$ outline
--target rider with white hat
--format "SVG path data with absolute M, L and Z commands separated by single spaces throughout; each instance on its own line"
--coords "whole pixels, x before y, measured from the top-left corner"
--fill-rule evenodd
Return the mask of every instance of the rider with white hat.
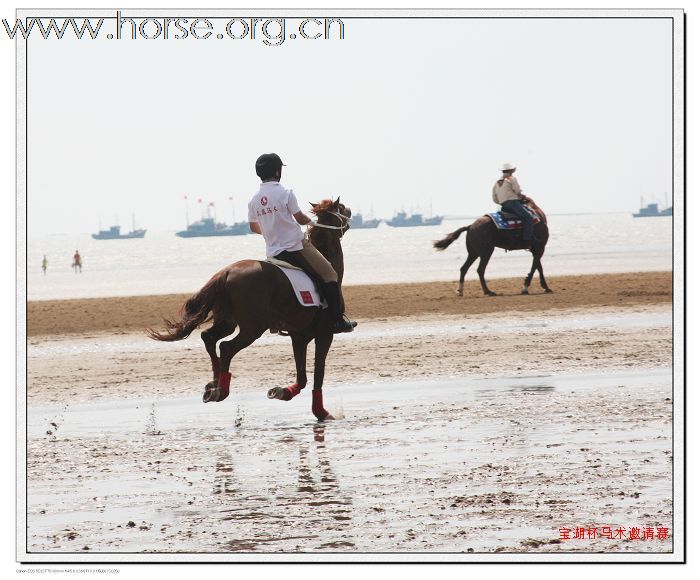
M 533 236 L 533 217 L 523 206 L 526 199 L 517 180 L 514 175 L 516 167 L 509 163 L 505 163 L 502 167 L 502 177 L 494 185 L 492 191 L 492 197 L 494 202 L 501 205 L 502 210 L 515 214 L 523 220 L 523 240 L 527 247 L 531 247 L 536 241 Z

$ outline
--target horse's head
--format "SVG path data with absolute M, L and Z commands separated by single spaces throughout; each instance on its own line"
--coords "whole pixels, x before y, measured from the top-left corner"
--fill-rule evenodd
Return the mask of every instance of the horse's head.
M 331 199 L 326 199 L 316 203 L 312 203 L 312 213 L 315 214 L 317 221 L 316 226 L 325 230 L 338 232 L 340 238 L 350 226 L 351 210 L 340 202 L 340 197 L 334 201 Z

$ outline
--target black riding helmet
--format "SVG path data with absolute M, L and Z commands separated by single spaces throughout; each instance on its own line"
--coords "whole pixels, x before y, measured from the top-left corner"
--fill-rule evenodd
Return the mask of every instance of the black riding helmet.
M 267 153 L 260 156 L 256 161 L 255 166 L 256 174 L 262 179 L 266 179 L 275 176 L 277 172 L 284 164 L 279 156 L 274 153 Z

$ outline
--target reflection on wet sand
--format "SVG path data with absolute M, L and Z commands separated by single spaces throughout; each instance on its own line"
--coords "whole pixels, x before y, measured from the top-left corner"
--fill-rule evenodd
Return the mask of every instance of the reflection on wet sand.
M 213 491 L 214 495 L 225 494 L 236 494 L 238 490 L 235 484 L 235 476 L 233 466 L 233 460 L 230 454 L 225 455 L 227 456 L 223 456 L 216 462 L 215 469 L 216 476 L 215 481 L 215 486 Z
M 305 542 L 317 539 L 319 543 L 313 548 L 318 550 L 356 547 L 352 535 L 352 497 L 343 491 L 333 470 L 326 446 L 326 429 L 324 425 L 314 424 L 312 428 L 312 443 L 307 435 L 282 437 L 276 444 L 284 446 L 288 450 L 298 448 L 297 479 L 296 488 L 292 490 L 290 486 L 282 486 L 278 492 L 267 495 L 247 495 L 241 492 L 243 485 L 236 480 L 233 455 L 216 460 L 214 495 L 226 494 L 226 504 L 222 510 L 224 522 L 238 524 L 228 529 L 230 535 L 224 544 L 228 551 L 254 551 L 262 547 L 265 551 L 288 550 L 290 541 L 296 540 Z M 240 536 L 244 530 L 247 537 L 229 537 Z M 255 525 L 241 525 L 244 521 Z

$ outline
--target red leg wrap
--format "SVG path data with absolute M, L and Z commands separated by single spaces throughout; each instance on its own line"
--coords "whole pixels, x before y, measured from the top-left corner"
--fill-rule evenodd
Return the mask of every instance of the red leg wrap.
M 231 372 L 224 372 L 219 374 L 218 383 L 218 387 L 222 395 L 228 395 L 231 378 Z
M 324 420 L 327 414 L 328 414 L 323 405 L 323 394 L 321 389 L 316 390 L 315 388 L 312 392 L 312 413 L 320 420 Z
M 285 389 L 287 391 L 288 395 L 288 399 L 285 396 L 285 400 L 291 400 L 292 398 L 296 396 L 300 393 L 301 389 L 297 383 L 294 383 L 294 384 L 290 386 Z

